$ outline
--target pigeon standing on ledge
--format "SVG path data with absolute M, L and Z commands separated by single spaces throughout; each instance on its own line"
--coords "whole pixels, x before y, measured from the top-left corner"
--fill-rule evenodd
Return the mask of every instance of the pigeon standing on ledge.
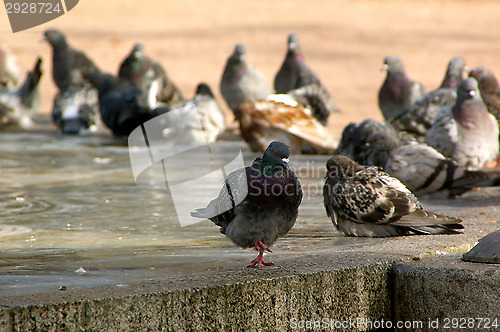
M 64 34 L 57 30 L 49 30 L 45 32 L 45 39 L 52 46 L 53 52 L 53 65 L 52 70 L 54 82 L 60 91 L 64 91 L 69 87 L 77 85 L 79 86 L 89 84 L 89 80 L 91 76 L 100 71 L 97 67 L 84 53 L 69 46 L 65 37 Z
M 142 96 L 146 101 L 149 95 L 151 89 L 155 89 L 153 96 L 155 100 L 149 101 L 150 107 L 156 106 L 156 102 L 161 102 L 172 108 L 183 105 L 184 97 L 178 88 L 170 79 L 163 67 L 158 63 L 149 58 L 146 54 L 142 44 L 136 44 L 127 58 L 126 57 L 120 66 L 118 75 L 119 79 L 144 92 Z
M 434 125 L 427 131 L 426 138 L 426 143 L 434 148 L 445 156 L 456 161 L 460 165 L 470 170 L 481 168 L 486 163 L 493 161 L 499 152 L 499 126 L 495 117 L 489 113 L 482 99 L 478 89 L 477 81 L 473 78 L 469 77 L 460 84 L 457 91 L 457 102 L 451 107 L 443 107 L 436 116 Z
M 248 267 L 253 267 L 259 264 L 267 265 L 274 265 L 263 260 L 263 255 L 278 238 L 287 234 L 295 223 L 303 194 L 299 181 L 288 165 L 288 159 L 290 151 L 287 145 L 280 142 L 272 142 L 265 151 L 262 157 L 256 158 L 250 167 L 237 170 L 229 174 L 218 197 L 210 202 L 206 208 L 200 208 L 190 214 L 195 217 L 207 218 L 214 222 L 217 226 L 221 227 L 220 231 L 228 237 L 237 245 L 243 248 L 255 248 L 259 253 L 257 257 Z
M 402 60 L 397 56 L 392 55 L 385 57 L 382 69 L 387 71 L 387 75 L 385 80 L 379 91 L 378 100 L 379 107 L 385 119 L 389 120 L 397 116 L 424 95 L 425 90 L 421 83 L 413 80 L 406 73 Z
M 416 137 L 423 140 L 428 129 L 433 125 L 435 117 L 442 107 L 454 105 L 457 97 L 457 88 L 463 79 L 466 62 L 463 57 L 458 56 L 452 58 L 449 63 L 443 80 L 441 86 L 437 89 L 427 93 L 408 108 L 390 121 L 394 127 L 400 131 L 405 131 L 410 133 Z
M 377 167 L 362 166 L 345 156 L 334 156 L 327 161 L 327 174 L 324 189 L 324 206 L 328 215 L 337 229 L 349 236 L 370 237 L 384 237 L 410 235 L 449 234 L 460 234 L 463 227 L 460 219 L 437 214 L 425 211 L 415 196 L 397 179 L 383 172 Z
M 224 132 L 226 128 L 226 118 L 224 112 L 215 98 L 209 86 L 205 83 L 200 83 L 197 87 L 195 96 L 192 101 L 196 107 L 199 117 L 207 142 L 214 142 L 220 134 Z
M 277 94 L 288 94 L 300 103 L 311 110 L 314 117 L 325 126 L 329 115 L 333 112 L 341 112 L 333 101 L 329 92 L 319 79 L 317 75 L 313 70 L 309 68 L 305 62 L 300 43 L 299 38 L 297 34 L 290 34 L 288 38 L 287 48 L 287 52 L 283 63 L 275 78 L 274 85 Z
M 270 95 L 274 93 L 265 76 L 256 68 L 246 62 L 246 47 L 241 44 L 237 44 L 232 55 L 228 58 L 226 66 L 224 70 L 220 86 L 221 92 L 229 108 L 234 111 L 239 105 L 245 102 L 254 102 L 265 99 Z
M 92 77 L 100 72 L 97 66 L 82 52 L 70 47 L 63 33 L 57 30 L 46 30 L 44 39 L 52 46 L 53 54 L 52 73 L 54 82 L 59 90 L 55 97 L 52 112 L 53 120 L 63 133 L 68 134 L 78 134 L 92 132 L 100 125 L 100 114 L 97 89 L 95 89 L 90 81 Z

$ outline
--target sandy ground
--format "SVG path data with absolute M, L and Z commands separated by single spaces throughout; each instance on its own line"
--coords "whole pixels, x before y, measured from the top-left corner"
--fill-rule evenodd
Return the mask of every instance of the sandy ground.
M 136 42 L 142 42 L 150 56 L 164 65 L 171 77 L 187 97 L 191 97 L 198 82 L 208 82 L 220 99 L 219 83 L 226 60 L 237 42 L 247 44 L 249 62 L 261 69 L 272 83 L 285 54 L 287 35 L 291 32 L 299 33 L 307 62 L 318 74 L 344 112 L 330 118 L 329 126 L 338 133 L 350 121 L 358 121 L 368 117 L 382 119 L 377 104 L 377 93 L 385 75 L 380 70 L 383 58 L 390 53 L 402 57 L 410 76 L 422 82 L 428 90 L 440 85 L 448 61 L 453 55 L 465 56 L 469 67 L 480 65 L 488 66 L 495 72 L 500 72 L 500 33 L 499 24 L 500 2 L 495 0 L 462 1 L 458 0 L 413 1 L 329 0 L 256 1 L 224 0 L 191 0 L 175 1 L 155 0 L 141 1 L 119 0 L 84 0 L 65 15 L 43 25 L 15 34 L 11 32 L 6 13 L 0 9 L 0 42 L 6 45 L 16 54 L 23 69 L 31 68 L 36 56 L 43 56 L 45 73 L 42 84 L 42 113 L 50 112 L 55 89 L 51 75 L 51 52 L 48 44 L 40 42 L 43 32 L 50 28 L 57 28 L 64 32 L 72 46 L 85 52 L 103 70 L 116 73 L 120 63 Z

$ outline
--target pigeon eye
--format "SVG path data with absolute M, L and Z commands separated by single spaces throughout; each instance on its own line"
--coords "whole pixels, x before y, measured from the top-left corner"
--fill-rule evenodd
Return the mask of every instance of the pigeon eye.
M 277 155 L 278 154 L 276 150 L 274 150 L 273 153 L 275 155 Z

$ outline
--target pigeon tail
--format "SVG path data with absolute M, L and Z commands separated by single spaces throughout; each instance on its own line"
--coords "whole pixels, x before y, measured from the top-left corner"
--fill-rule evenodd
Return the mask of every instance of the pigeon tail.
M 27 77 L 24 83 L 20 89 L 20 97 L 23 104 L 28 107 L 32 105 L 35 95 L 36 97 L 37 88 L 39 84 L 42 74 L 41 63 L 42 65 L 42 59 L 38 58 L 36 63 L 32 71 L 28 73 Z

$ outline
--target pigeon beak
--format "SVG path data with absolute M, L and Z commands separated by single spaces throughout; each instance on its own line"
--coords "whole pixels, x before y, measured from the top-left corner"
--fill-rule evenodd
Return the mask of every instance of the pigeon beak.
M 287 158 L 282 158 L 282 160 L 283 162 L 288 164 L 289 163 L 289 159 Z
M 389 67 L 387 64 L 384 64 L 381 68 L 380 70 L 383 71 L 387 71 Z
M 469 94 L 470 96 L 474 96 L 476 93 L 476 91 L 475 90 L 471 90 L 470 92 L 469 90 Z

